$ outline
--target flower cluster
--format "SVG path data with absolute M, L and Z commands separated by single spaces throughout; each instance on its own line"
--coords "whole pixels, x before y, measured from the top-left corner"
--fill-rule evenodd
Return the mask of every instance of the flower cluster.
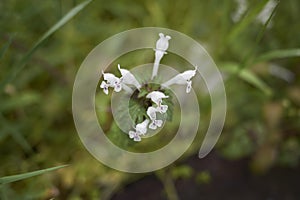
M 114 88 L 115 93 L 116 92 L 120 92 L 123 89 L 128 92 L 131 93 L 134 91 L 128 86 L 134 86 L 139 90 L 141 87 L 140 83 L 138 82 L 134 76 L 129 70 L 123 69 L 121 68 L 119 64 L 118 63 L 118 68 L 121 74 L 121 77 L 119 78 L 117 77 L 113 74 L 109 73 L 105 73 L 102 71 L 104 81 L 101 82 L 100 88 L 102 88 L 105 94 L 108 94 L 109 92 L 108 88 L 110 87 Z
M 154 130 L 155 130 L 163 125 L 164 121 L 158 118 L 156 114 L 166 114 L 168 109 L 168 105 L 164 105 L 163 99 L 167 99 L 170 97 L 164 94 L 163 90 L 153 90 L 146 95 L 146 99 L 151 100 L 151 105 L 146 107 L 146 114 L 147 118 L 145 117 L 143 122 L 135 124 L 134 130 L 129 131 L 129 137 L 135 141 L 141 141 L 141 137 L 147 133 L 148 128 Z M 123 69 L 118 63 L 118 68 L 122 77 L 116 77 L 114 74 L 102 72 L 103 77 L 103 81 L 101 82 L 100 87 L 106 95 L 108 95 L 110 86 L 115 92 L 119 92 L 123 90 L 131 94 L 135 91 L 131 88 L 133 87 L 139 91 L 143 87 L 137 80 L 133 74 L 129 70 Z M 159 33 L 159 38 L 156 43 L 155 54 L 155 59 L 153 67 L 152 75 L 152 79 L 156 78 L 159 68 L 160 62 L 162 58 L 168 52 L 166 52 L 169 46 L 169 41 L 171 37 L 162 33 Z M 161 88 L 166 88 L 172 85 L 186 85 L 186 93 L 190 93 L 192 86 L 192 78 L 196 75 L 197 69 L 196 65 L 194 70 L 188 70 L 175 76 L 161 85 Z

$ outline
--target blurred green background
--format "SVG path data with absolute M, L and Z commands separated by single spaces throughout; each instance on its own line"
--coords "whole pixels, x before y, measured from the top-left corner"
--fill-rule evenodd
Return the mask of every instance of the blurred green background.
M 13 183 L 7 183 L 0 178 L 0 199 L 194 199 L 262 199 L 299 199 L 300 194 L 295 185 L 300 173 L 299 159 L 300 155 L 300 36 L 300 0 L 271 1 L 265 0 L 242 1 L 195 0 L 175 1 L 131 0 L 110 1 L 98 0 L 90 1 L 68 0 L 1 0 L 0 5 L 0 152 L 0 177 L 23 173 L 68 164 L 64 168 Z M 202 160 L 197 158 L 197 153 L 201 140 L 201 135 L 181 159 L 165 169 L 156 172 L 144 174 L 129 174 L 116 171 L 101 164 L 89 154 L 80 141 L 73 122 L 71 104 L 72 88 L 76 73 L 82 61 L 93 48 L 108 37 L 128 29 L 155 26 L 173 29 L 186 34 L 203 44 L 224 75 L 228 104 L 226 124 L 214 151 Z M 104 119 L 104 129 L 108 131 L 112 140 L 127 140 L 124 136 L 117 131 L 109 109 L 99 113 Z M 208 96 L 200 94 L 203 122 L 199 132 L 203 131 L 208 123 L 210 112 L 210 102 Z M 127 56 L 122 61 L 127 67 L 142 63 Z M 109 97 L 102 96 L 96 99 L 100 105 L 109 107 Z M 151 62 L 152 56 L 140 60 Z M 125 147 L 135 145 L 125 142 Z

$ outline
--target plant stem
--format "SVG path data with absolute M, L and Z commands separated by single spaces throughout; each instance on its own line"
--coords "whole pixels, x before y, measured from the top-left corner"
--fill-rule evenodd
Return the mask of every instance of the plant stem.
M 163 184 L 167 197 L 170 200 L 179 200 L 179 196 L 178 196 L 176 188 L 173 180 L 169 172 L 165 170 L 162 170 L 155 173 L 158 178 L 160 179 Z

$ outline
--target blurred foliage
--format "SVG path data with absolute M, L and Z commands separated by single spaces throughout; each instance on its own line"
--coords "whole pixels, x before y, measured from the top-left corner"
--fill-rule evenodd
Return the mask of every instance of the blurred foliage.
M 176 180 L 176 179 L 180 178 L 185 179 L 191 178 L 191 177 L 193 174 L 193 170 L 190 166 L 186 165 L 179 165 L 172 169 L 171 174 L 172 178 Z
M 199 173 L 196 175 L 196 182 L 199 184 L 206 184 L 210 183 L 212 178 L 209 172 L 208 171 L 204 171 Z
M 67 13 L 84 1 L 74 0 L 30 0 L 26 1 L 14 0 L 1 0 L 0 5 L 0 82 L 3 83 L 0 93 L 0 177 L 66 164 L 71 165 L 63 169 L 11 184 L 0 186 L 0 199 L 48 199 L 57 197 L 61 199 L 109 199 L 114 193 L 125 185 L 142 177 L 144 175 L 132 175 L 115 171 L 104 166 L 94 159 L 83 147 L 74 127 L 71 108 L 71 97 L 74 78 L 81 63 L 88 53 L 99 43 L 112 35 L 132 28 L 148 26 L 157 26 L 169 28 L 185 33 L 204 45 L 224 74 L 228 104 L 226 124 L 216 148 L 223 157 L 229 159 L 249 158 L 251 168 L 254 172 L 263 173 L 276 164 L 288 167 L 299 167 L 300 149 L 300 67 L 299 49 L 300 43 L 299 30 L 300 2 L 296 0 L 286 0 L 279 3 L 270 26 L 263 25 L 256 20 L 257 15 L 268 1 L 254 0 L 250 2 L 247 11 L 237 23 L 230 18 L 237 8 L 236 1 L 201 0 L 169 1 L 151 1 L 125 0 L 113 1 L 95 0 L 80 10 L 65 23 L 59 23 Z M 96 94 L 96 106 L 100 123 L 112 141 L 120 141 L 119 146 L 128 147 L 133 151 L 152 151 L 166 144 L 172 138 L 177 129 L 173 122 L 163 128 L 163 136 L 154 136 L 143 144 L 129 144 L 126 135 L 120 132 L 113 120 L 110 108 L 110 97 L 102 94 Z M 123 66 L 130 66 L 153 61 L 153 50 L 152 51 L 134 52 L 121 58 Z M 199 130 L 200 135 L 205 133 L 210 116 L 210 102 L 206 94 L 199 94 L 201 113 L 201 126 Z M 173 192 L 171 178 L 189 177 L 192 172 L 188 166 L 175 166 L 166 180 L 166 190 Z M 281 78 L 282 73 L 273 73 L 274 65 L 287 70 L 293 75 L 288 81 Z M 182 159 L 188 156 L 196 154 L 201 140 L 197 140 Z M 196 179 L 204 183 L 211 181 L 210 175 L 204 172 L 197 175 Z M 173 58 L 171 54 L 161 62 L 168 64 Z M 173 120 L 179 121 L 175 105 Z M 61 25 L 51 29 L 57 23 Z

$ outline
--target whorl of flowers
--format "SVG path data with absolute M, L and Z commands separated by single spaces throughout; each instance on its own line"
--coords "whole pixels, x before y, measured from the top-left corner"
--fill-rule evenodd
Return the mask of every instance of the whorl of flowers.
M 186 93 L 190 93 L 192 86 L 192 78 L 196 75 L 197 69 L 197 65 L 194 70 L 188 70 L 181 73 L 175 76 L 165 83 L 161 84 L 160 89 L 156 89 L 149 91 L 149 88 L 147 88 L 148 93 L 145 96 L 144 102 L 148 100 L 151 103 L 144 104 L 146 112 L 146 116 L 142 122 L 136 124 L 132 131 L 131 129 L 128 134 L 130 138 L 137 142 L 141 141 L 141 137 L 147 134 L 148 128 L 154 130 L 163 126 L 164 120 L 157 117 L 158 115 L 167 114 L 169 106 L 164 104 L 164 99 L 169 99 L 169 96 L 165 94 L 163 89 L 175 84 L 180 85 L 186 85 Z M 109 88 L 113 88 L 113 91 L 118 92 L 124 91 L 131 94 L 135 91 L 140 92 L 143 87 L 147 87 L 147 85 L 142 85 L 130 71 L 126 69 L 121 68 L 120 64 L 118 64 L 118 69 L 121 75 L 120 77 L 115 76 L 114 74 L 102 72 L 103 77 L 103 81 L 101 82 L 100 87 L 107 96 L 109 93 Z M 155 53 L 155 57 L 152 74 L 152 80 L 156 77 L 159 70 L 160 61 L 167 52 L 169 45 L 170 36 L 159 33 L 159 38 L 156 43 Z

